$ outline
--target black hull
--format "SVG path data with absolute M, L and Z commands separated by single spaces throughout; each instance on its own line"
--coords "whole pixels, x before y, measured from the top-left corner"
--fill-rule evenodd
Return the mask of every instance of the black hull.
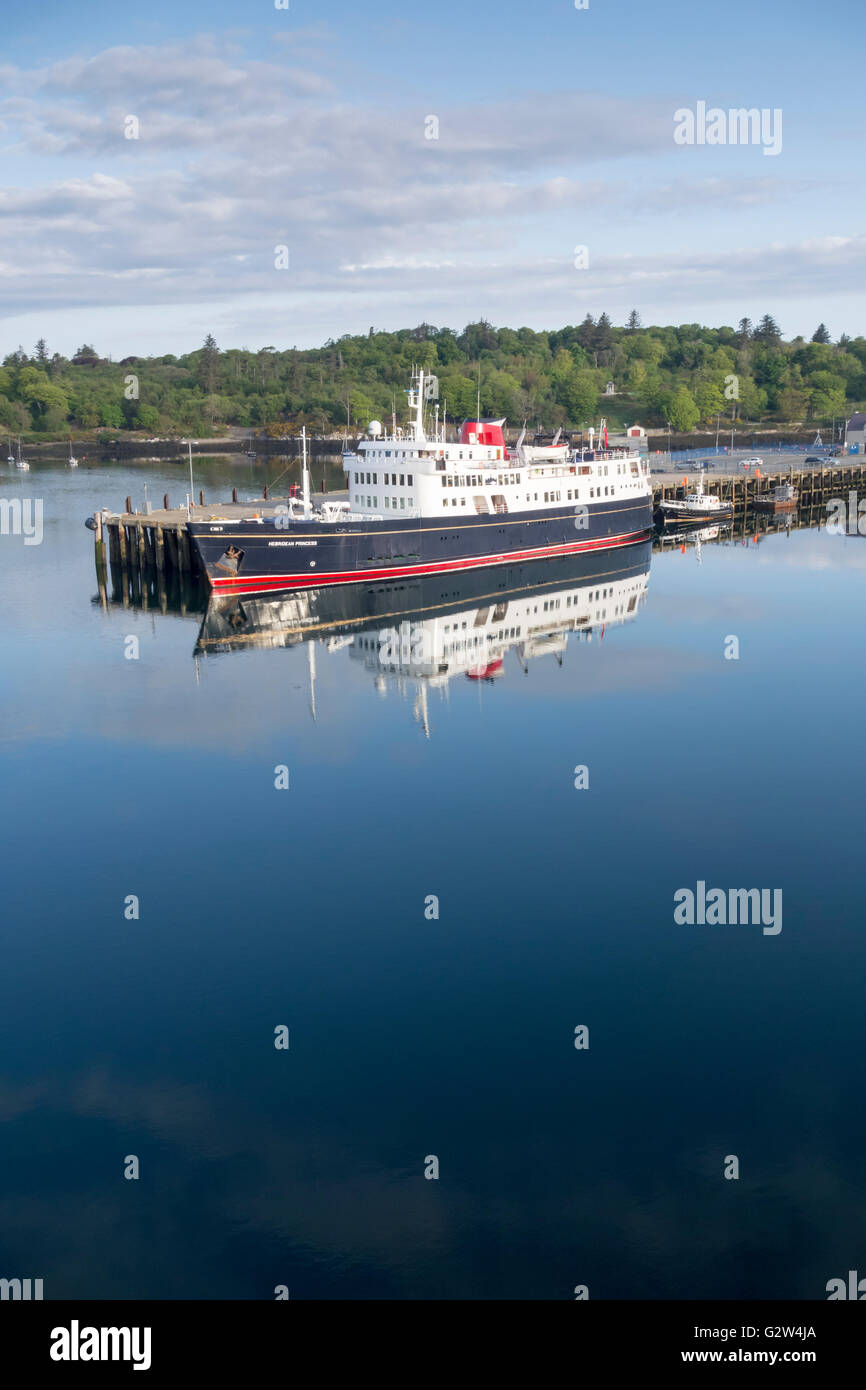
M 241 593 L 364 582 L 487 567 L 557 555 L 575 554 L 634 544 L 649 537 L 652 529 L 652 507 L 650 497 L 637 500 L 607 500 L 578 517 L 573 506 L 541 514 L 534 512 L 489 516 L 471 516 L 334 523 L 291 521 L 279 527 L 272 516 L 259 522 L 189 522 L 188 530 L 211 586 L 216 592 Z M 229 545 L 241 554 L 239 561 L 226 555 Z
M 653 544 L 647 540 L 622 549 L 590 552 L 462 572 L 455 575 L 416 575 L 400 580 L 311 588 L 241 595 L 212 594 L 200 630 L 197 647 L 198 652 L 240 650 L 256 646 L 287 647 L 311 637 L 334 637 L 369 629 L 377 632 L 383 622 L 435 618 L 452 610 L 508 602 L 533 594 L 576 586 L 580 588 L 649 574 Z
M 657 509 L 655 516 L 656 524 L 682 529 L 689 527 L 702 527 L 714 524 L 722 524 L 732 521 L 734 516 L 733 506 L 701 512 L 675 512 L 667 511 L 662 508 Z

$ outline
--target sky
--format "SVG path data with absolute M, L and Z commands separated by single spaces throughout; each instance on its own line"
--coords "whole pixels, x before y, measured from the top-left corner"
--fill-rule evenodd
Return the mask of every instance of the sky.
M 546 0 L 411 7 L 388 0 L 351 4 L 346 0 L 189 0 L 128 6 L 102 0 L 51 0 L 15 9 L 3 0 L 0 90 L 0 355 L 44 337 L 50 350 L 69 354 L 85 341 L 112 357 L 191 351 L 212 331 L 221 347 L 308 347 L 346 334 L 430 323 L 456 329 L 482 316 L 498 326 L 555 328 L 604 311 L 618 324 L 635 308 L 645 323 L 731 323 L 772 313 L 788 338 L 825 322 L 833 336 L 866 332 L 866 243 L 861 155 L 866 115 L 855 62 L 866 27 L 861 0 L 731 0 L 714 8 L 690 0 Z M 765 143 L 678 143 L 674 133 L 703 102 L 710 109 L 752 108 L 769 113 Z

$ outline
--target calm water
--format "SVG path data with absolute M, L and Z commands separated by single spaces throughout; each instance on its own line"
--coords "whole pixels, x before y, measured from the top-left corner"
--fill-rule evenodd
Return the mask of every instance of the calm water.
M 44 544 L 2 537 L 3 968 L 0 984 L 0 1276 L 43 1277 L 46 1298 L 270 1298 L 281 1283 L 297 1298 L 558 1298 L 586 1283 L 592 1298 L 823 1298 L 826 1281 L 866 1261 L 863 999 L 866 964 L 861 910 L 865 541 L 806 530 L 723 546 L 640 556 L 543 578 L 535 595 L 423 597 L 440 643 L 466 642 L 480 607 L 497 631 L 533 621 L 533 640 L 473 670 L 430 682 L 376 659 L 382 604 L 295 616 L 321 625 L 314 643 L 286 638 L 285 614 L 254 605 L 228 613 L 153 613 L 98 604 L 88 514 L 98 505 L 184 492 L 177 465 L 3 473 L 0 495 L 45 498 Z M 783 888 L 783 930 L 675 925 L 672 894 L 702 878 L 709 886 Z M 554 628 L 572 619 L 571 595 L 620 586 L 637 597 L 632 615 L 559 650 Z M 248 486 L 249 464 L 221 462 L 195 480 L 219 495 Z M 723 1178 L 726 1155 L 739 1156 L 740 1180 Z M 124 1180 L 125 1156 L 139 1157 L 140 1179 Z M 140 920 L 124 919 L 127 895 L 140 897 Z M 576 1026 L 589 1026 L 589 1050 L 574 1049 Z M 273 1047 L 278 1025 L 290 1028 L 289 1051 Z M 289 768 L 289 790 L 274 789 L 276 766 Z M 138 637 L 140 660 L 124 659 L 126 637 Z M 575 790 L 575 766 L 588 767 L 589 789 Z M 728 636 L 739 637 L 739 661 L 723 657 Z M 424 1180 L 429 1155 L 439 1158 L 439 1180 Z

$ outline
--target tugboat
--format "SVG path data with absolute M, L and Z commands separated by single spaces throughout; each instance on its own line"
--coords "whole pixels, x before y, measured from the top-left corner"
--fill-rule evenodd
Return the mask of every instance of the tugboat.
M 704 472 L 701 471 L 698 489 L 687 493 L 684 499 L 666 499 L 661 502 L 656 514 L 657 520 L 664 525 L 674 524 L 678 525 L 716 523 L 732 520 L 734 511 L 732 503 L 724 502 L 720 497 L 704 492 Z
M 768 495 L 756 498 L 753 503 L 753 509 L 757 512 L 768 514 L 775 514 L 796 511 L 799 497 L 798 491 L 792 482 L 784 482 L 774 486 Z
M 254 517 L 216 514 L 205 520 L 191 518 L 187 528 L 211 587 L 218 592 L 243 593 L 372 581 L 501 565 L 508 562 L 629 546 L 646 539 L 652 532 L 652 487 L 646 462 L 624 448 L 572 448 L 567 442 L 538 447 L 519 442 L 512 452 L 506 445 L 502 420 L 465 420 L 456 441 L 447 440 L 444 422 L 425 420 L 425 404 L 436 390 L 422 369 L 414 374 L 408 394 L 410 424 L 386 437 L 378 420 L 368 424 L 367 437 L 342 455 L 348 483 L 348 505 L 312 507 L 303 431 L 303 505 L 299 516 L 280 504 Z

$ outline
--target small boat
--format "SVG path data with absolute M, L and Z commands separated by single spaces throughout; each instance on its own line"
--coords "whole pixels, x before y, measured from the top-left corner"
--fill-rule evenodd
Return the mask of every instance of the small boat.
M 7 464 L 10 466 L 14 466 L 16 462 L 15 455 L 12 448 L 12 443 L 11 438 L 8 441 L 9 452 L 7 458 Z
M 69 450 L 67 462 L 70 468 L 78 468 L 79 461 L 72 453 L 72 446 L 70 438 L 69 446 Z
M 675 524 L 679 525 L 726 521 L 733 518 L 733 504 L 722 500 L 719 496 L 704 492 L 704 473 L 702 470 L 698 489 L 690 492 L 682 499 L 664 499 L 657 510 L 657 518 L 666 525 Z
M 799 495 L 798 491 L 791 482 L 784 482 L 773 487 L 769 494 L 755 499 L 752 505 L 754 510 L 761 513 L 772 514 L 796 511 Z
M 18 449 L 16 463 L 16 467 L 20 470 L 25 471 L 29 471 L 30 467 L 30 463 L 22 457 L 20 438 L 18 441 Z

